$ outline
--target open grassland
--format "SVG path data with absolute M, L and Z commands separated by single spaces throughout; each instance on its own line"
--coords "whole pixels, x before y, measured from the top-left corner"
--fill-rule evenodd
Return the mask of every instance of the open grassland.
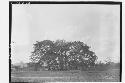
M 36 83 L 49 82 L 119 82 L 120 75 L 119 71 L 121 70 L 117 69 L 109 69 L 111 70 L 103 71 L 77 71 L 79 70 L 73 71 L 32 71 L 16 72 L 12 72 L 11 75 L 11 81 L 14 82 L 19 82 L 17 83 L 22 82 Z

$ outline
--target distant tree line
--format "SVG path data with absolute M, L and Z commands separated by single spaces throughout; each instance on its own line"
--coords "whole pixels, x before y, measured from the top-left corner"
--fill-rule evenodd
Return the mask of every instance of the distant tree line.
M 106 71 L 112 69 L 120 69 L 120 63 L 119 62 L 115 63 L 110 61 L 106 63 L 104 63 L 100 61 L 101 62 L 95 63 L 95 66 L 93 67 L 86 68 L 82 69 L 85 70 L 90 71 L 88 70 L 93 71 L 93 70 L 96 71 Z M 28 63 L 24 63 L 28 65 L 23 67 L 22 67 L 19 65 L 15 65 L 11 64 L 11 70 L 12 72 L 17 71 L 39 71 L 43 70 L 41 71 L 45 70 L 44 67 L 40 67 L 38 68 L 34 67 L 36 66 L 36 63 L 30 62 Z M 75 70 L 76 70 L 76 69 L 75 68 Z
M 30 59 L 34 65 L 36 70 L 43 68 L 46 68 L 48 70 L 65 70 L 80 69 L 85 70 L 86 68 L 86 70 L 90 68 L 94 68 L 95 67 L 95 63 L 97 59 L 97 57 L 95 53 L 96 52 L 91 51 L 89 46 L 86 44 L 80 41 L 72 41 L 58 40 L 54 41 L 48 40 L 45 40 L 41 41 L 37 41 L 34 45 L 34 52 L 33 50 L 31 57 L 30 55 Z
M 95 66 L 94 70 L 105 71 L 103 70 L 116 69 L 120 69 L 120 63 L 119 62 L 115 63 L 111 61 L 106 61 L 108 62 L 104 63 L 100 61 L 99 62 L 95 64 Z

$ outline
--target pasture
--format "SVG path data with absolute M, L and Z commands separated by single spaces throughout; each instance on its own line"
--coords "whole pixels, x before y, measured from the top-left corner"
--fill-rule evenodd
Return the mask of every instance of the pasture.
M 12 83 L 16 82 L 20 83 L 19 82 L 37 83 L 48 82 L 118 82 L 120 81 L 119 77 L 120 79 L 120 75 L 119 71 L 121 70 L 117 69 L 109 69 L 111 70 L 103 71 L 81 71 L 77 70 L 69 71 L 30 71 L 16 72 L 12 72 L 11 75 L 11 81 Z

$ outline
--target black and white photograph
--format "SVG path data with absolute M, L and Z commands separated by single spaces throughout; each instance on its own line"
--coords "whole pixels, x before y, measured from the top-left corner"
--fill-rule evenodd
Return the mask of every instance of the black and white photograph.
M 9 48 L 10 56 L 9 61 L 10 83 L 33 83 L 54 82 L 121 82 L 121 56 L 122 58 L 121 49 L 121 9 L 121 2 L 82 2 L 76 1 L 78 2 L 53 2 L 55 1 L 47 2 L 38 1 L 30 2 L 10 1 L 9 3 L 10 12 L 9 10 L 10 20 L 10 25 L 9 29 L 10 39 L 10 50 Z

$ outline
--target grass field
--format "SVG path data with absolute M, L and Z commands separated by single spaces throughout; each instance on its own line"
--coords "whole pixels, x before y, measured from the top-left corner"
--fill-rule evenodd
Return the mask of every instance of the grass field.
M 119 69 L 113 69 L 111 70 L 112 69 L 105 71 L 77 71 L 79 70 L 75 71 L 36 71 L 38 72 L 34 71 L 31 71 L 27 72 L 29 71 L 21 72 L 12 72 L 11 75 L 11 82 L 19 82 L 17 83 L 22 82 L 36 83 L 49 82 L 119 82 L 120 80 L 119 81 L 120 76 Z

